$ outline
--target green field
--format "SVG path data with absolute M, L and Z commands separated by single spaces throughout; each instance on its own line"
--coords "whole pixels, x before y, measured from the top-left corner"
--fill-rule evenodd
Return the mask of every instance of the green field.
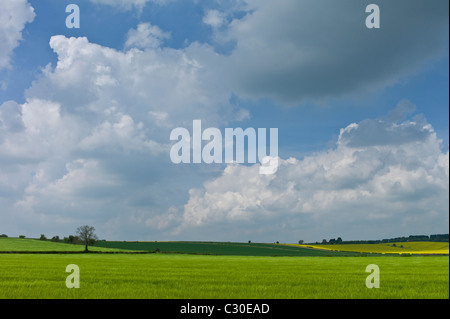
M 329 298 L 333 299 L 362 298 L 449 298 L 449 259 L 445 257 L 366 257 L 362 258 L 344 257 L 325 258 L 321 257 L 264 257 L 208 256 L 152 254 L 140 255 L 100 255 L 96 254 L 64 255 L 35 255 L 23 254 L 15 255 L 5 254 L 0 256 L 0 298 L 97 298 L 204 299 L 280 299 Z M 68 264 L 77 264 L 80 269 L 80 289 L 67 289 L 64 281 L 68 275 L 64 270 Z M 364 281 L 368 275 L 365 271 L 368 264 L 377 264 L 380 269 L 380 289 L 367 289 Z
M 0 298 L 75 299 L 130 299 L 302 299 L 403 298 L 408 299 L 449 298 L 449 256 L 417 256 L 407 257 L 338 252 L 292 246 L 269 244 L 171 242 L 98 242 L 105 247 L 93 247 L 89 249 L 101 252 L 124 252 L 153 251 L 159 249 L 162 253 L 136 254 L 68 254 L 64 252 L 83 252 L 84 246 L 41 241 L 32 239 L 0 238 Z M 364 285 L 368 275 L 365 271 L 368 264 L 377 264 L 380 269 L 380 289 L 369 289 Z M 68 274 L 65 270 L 68 264 L 77 264 L 80 269 L 80 289 L 68 289 L 65 284 Z M 30 254 L 25 252 L 43 252 L 43 254 Z M 23 252 L 17 254 L 4 253 L 13 251 Z
M 89 247 L 89 251 L 100 252 L 154 252 L 158 250 L 162 253 L 201 254 L 210 255 L 225 255 L 248 256 L 359 256 L 359 253 L 345 253 L 306 248 L 272 244 L 256 244 L 234 243 L 204 242 L 125 242 L 99 241 L 95 245 Z M 0 238 L 0 252 L 84 252 L 84 245 L 76 245 L 31 239 L 5 238 Z
M 62 243 L 53 242 L 49 241 L 43 241 L 35 239 L 31 239 L 7 238 L 0 238 L 0 252 L 84 252 L 84 245 L 74 245 Z M 89 247 L 89 250 L 93 251 L 106 252 L 117 252 L 122 250 L 113 248 L 93 247 Z
M 345 253 L 341 252 L 329 251 L 277 244 L 253 243 L 212 242 L 114 242 L 110 241 L 104 242 L 96 242 L 96 247 L 127 250 L 150 251 L 154 252 L 158 249 L 161 253 L 176 253 L 195 254 L 218 255 L 251 256 L 340 256 L 359 256 L 362 254 L 355 252 Z
M 350 244 L 328 245 L 290 245 L 290 246 L 304 247 L 309 247 L 318 249 L 331 251 L 348 252 L 376 253 L 381 254 L 411 254 L 434 255 L 449 255 L 449 242 L 398 242 L 396 243 L 368 244 Z

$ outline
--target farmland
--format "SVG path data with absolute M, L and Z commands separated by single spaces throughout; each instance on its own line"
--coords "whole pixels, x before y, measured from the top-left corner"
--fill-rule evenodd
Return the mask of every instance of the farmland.
M 277 244 L 173 242 L 98 242 L 102 247 L 91 247 L 89 250 L 114 254 L 82 254 L 83 246 L 41 241 L 32 239 L 0 238 L 0 298 L 63 299 L 254 299 L 338 299 L 404 298 L 408 299 L 449 298 L 449 256 L 418 256 L 406 257 L 355 252 L 348 253 Z M 368 264 L 377 264 L 380 269 L 380 289 L 368 289 L 364 283 L 368 275 L 365 271 Z M 68 289 L 64 283 L 68 275 L 65 271 L 68 264 L 77 264 L 80 270 L 80 289 Z M 43 252 L 43 254 L 4 254 L 13 250 L 24 252 Z M 118 254 L 122 252 L 143 252 L 147 254 Z M 69 250 L 78 254 L 66 254 Z M 153 253 L 157 248 L 160 253 Z
M 130 242 L 118 242 L 109 241 L 105 242 L 97 242 L 95 247 L 102 248 L 142 251 L 159 251 L 163 253 L 205 254 L 206 255 L 223 255 L 246 256 L 336 256 L 357 256 L 361 254 L 357 252 L 344 253 L 332 251 L 327 251 L 302 247 L 284 245 L 278 244 L 256 243 L 242 243 L 220 242 Z
M 119 255 L 79 254 L 75 255 L 11 255 L 0 255 L 0 298 L 107 298 L 192 299 L 299 299 L 328 298 L 332 299 L 365 298 L 449 298 L 449 257 L 335 257 L 331 258 L 317 257 L 258 257 L 187 255 L 169 254 Z M 378 264 L 381 274 L 380 289 L 367 289 L 365 285 L 366 274 L 365 269 L 368 264 Z M 65 269 L 68 264 L 77 264 L 80 269 L 80 289 L 67 289 L 65 285 L 66 274 Z
M 80 245 L 72 245 L 61 243 L 47 241 L 43 241 L 35 239 L 4 238 L 0 238 L 0 252 L 84 252 L 84 246 Z M 97 247 L 90 247 L 89 249 L 93 251 L 108 252 L 121 251 L 120 249 Z
M 294 246 L 306 248 L 308 247 L 330 251 L 345 252 L 377 253 L 380 254 L 413 254 L 436 255 L 449 255 L 449 243 L 441 242 L 400 242 L 398 243 L 368 244 L 351 244 L 329 245 L 290 245 Z

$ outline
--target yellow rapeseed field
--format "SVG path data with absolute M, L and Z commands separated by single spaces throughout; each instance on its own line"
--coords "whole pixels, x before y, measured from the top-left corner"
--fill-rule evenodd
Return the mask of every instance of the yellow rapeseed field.
M 311 245 L 292 245 L 295 246 L 327 250 L 353 252 L 370 253 L 389 254 L 426 254 L 430 255 L 443 254 L 449 254 L 449 243 L 441 242 L 400 242 L 396 243 L 368 244 L 347 244 L 325 245 L 321 244 Z

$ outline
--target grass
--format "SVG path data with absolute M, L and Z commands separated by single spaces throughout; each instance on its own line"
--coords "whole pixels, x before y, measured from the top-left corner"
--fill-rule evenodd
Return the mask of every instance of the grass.
M 157 254 L 135 255 L 31 255 L 27 254 L 15 255 L 0 255 L 0 298 L 57 298 L 95 299 L 99 298 L 138 299 L 311 299 L 355 299 L 385 298 L 406 299 L 449 298 L 449 257 L 372 257 L 358 258 L 340 257 L 328 258 L 306 257 L 275 257 L 208 256 Z M 80 268 L 80 289 L 68 289 L 65 285 L 66 276 L 65 269 L 68 264 L 77 264 Z M 366 289 L 365 282 L 368 275 L 365 270 L 368 264 L 377 264 L 380 269 L 380 279 L 381 287 L 377 289 Z
M 449 254 L 449 243 L 441 242 L 401 242 L 397 243 L 369 244 L 350 244 L 328 245 L 291 245 L 289 246 L 306 247 L 310 247 L 323 250 L 345 252 L 360 252 L 367 253 L 390 254 L 411 254 L 440 255 Z
M 215 299 L 368 299 L 372 298 L 419 299 L 449 299 L 449 258 L 442 256 L 415 256 L 407 258 L 395 256 L 373 255 L 362 257 L 361 246 L 343 245 L 347 249 L 356 249 L 352 252 L 338 252 L 321 249 L 314 249 L 293 245 L 197 242 L 99 242 L 103 247 L 89 247 L 93 251 L 114 252 L 135 251 L 153 251 L 157 248 L 166 254 L 23 254 L 0 254 L 0 298 L 21 299 Z M 25 252 L 82 252 L 85 246 L 42 241 L 34 239 L 0 238 L 0 252 L 20 251 Z M 403 251 L 428 252 L 445 250 L 445 243 L 403 243 Z M 364 282 L 369 274 L 364 271 L 369 264 L 377 264 L 380 269 L 381 289 L 367 289 Z M 80 266 L 80 289 L 68 289 L 64 283 L 69 274 L 64 271 L 69 263 Z M 397 251 L 400 247 L 368 245 L 378 253 Z M 339 245 L 325 246 L 339 250 Z M 179 252 L 185 254 L 169 254 Z
M 112 248 L 129 250 L 152 251 L 158 250 L 164 253 L 179 253 L 198 254 L 221 255 L 248 256 L 358 256 L 362 254 L 353 252 L 346 253 L 305 248 L 305 247 L 290 246 L 278 244 L 250 243 L 198 242 L 116 242 L 108 241 L 106 242 L 97 242 L 96 247 Z
M 75 245 L 55 242 L 47 241 L 42 241 L 37 239 L 5 238 L 0 238 L 0 252 L 83 252 L 85 247 L 82 245 Z M 89 251 L 108 252 L 119 252 L 124 250 L 115 248 L 89 247 Z

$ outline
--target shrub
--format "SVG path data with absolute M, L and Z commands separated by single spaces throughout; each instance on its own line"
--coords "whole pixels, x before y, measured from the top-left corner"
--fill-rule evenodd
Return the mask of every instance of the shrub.
M 0 237 L 6 238 L 9 237 L 5 234 L 1 234 Z
M 55 236 L 53 237 L 52 237 L 51 241 L 54 242 L 59 242 L 60 241 L 59 236 Z
M 64 237 L 63 241 L 64 243 L 75 244 L 78 242 L 79 238 L 77 236 L 69 235 L 68 237 Z

